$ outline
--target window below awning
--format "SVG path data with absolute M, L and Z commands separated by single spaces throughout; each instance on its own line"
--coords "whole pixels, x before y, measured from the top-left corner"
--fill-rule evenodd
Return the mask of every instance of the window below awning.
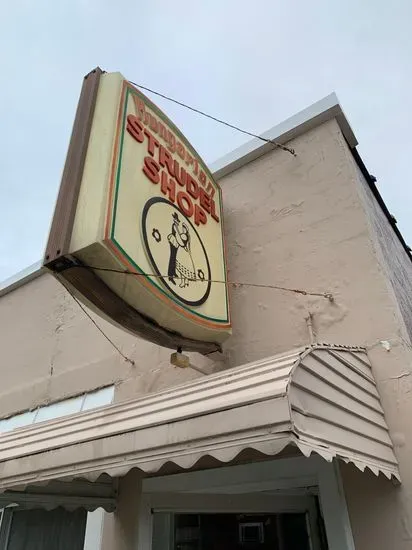
M 382 472 L 386 477 L 400 480 L 397 462 L 367 354 L 364 349 L 323 345 L 293 351 L 209 376 L 184 385 L 138 399 L 108 406 L 96 410 L 41 423 L 0 435 L 0 490 L 24 490 L 24 487 L 56 480 L 67 481 L 80 478 L 95 482 L 103 473 L 119 478 L 135 467 L 147 473 L 155 473 L 169 462 L 183 468 L 193 468 L 200 459 L 209 456 L 221 462 L 233 461 L 243 450 L 252 449 L 268 456 L 274 456 L 291 444 L 308 457 L 313 451 L 329 461 L 335 458 L 354 463 L 361 470 L 368 468 L 377 475 Z
M 6 418 L 0 419 L 0 434 L 19 428 L 62 417 L 86 411 L 113 403 L 114 391 L 114 386 L 112 385 L 90 392 L 85 393 L 71 398 L 44 405 L 34 409 L 13 415 Z

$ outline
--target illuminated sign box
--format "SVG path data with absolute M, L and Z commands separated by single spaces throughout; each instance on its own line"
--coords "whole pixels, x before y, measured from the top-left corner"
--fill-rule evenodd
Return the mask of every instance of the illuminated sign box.
M 131 332 L 166 347 L 200 351 L 206 353 L 220 348 L 220 344 L 230 335 L 230 324 L 222 215 L 222 196 L 220 188 L 195 150 L 171 121 L 145 96 L 118 73 L 103 73 L 97 69 L 86 77 L 79 104 L 45 256 L 45 264 L 57 277 L 88 305 L 113 322 Z

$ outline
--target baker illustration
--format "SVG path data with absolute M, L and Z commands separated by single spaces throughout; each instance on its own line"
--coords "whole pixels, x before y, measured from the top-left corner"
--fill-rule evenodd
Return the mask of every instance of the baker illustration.
M 191 240 L 188 226 L 183 221 L 182 223 L 176 211 L 172 216 L 173 219 L 171 231 L 167 237 L 169 244 L 170 252 L 168 268 L 168 278 L 171 283 L 176 285 L 175 278 L 180 280 L 179 288 L 183 288 L 189 286 L 189 281 L 196 281 L 196 271 L 192 257 L 190 244 Z

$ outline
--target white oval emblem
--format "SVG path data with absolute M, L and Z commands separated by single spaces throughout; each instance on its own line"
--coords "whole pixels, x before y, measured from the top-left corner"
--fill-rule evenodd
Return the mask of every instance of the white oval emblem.
M 205 248 L 195 227 L 176 205 L 161 197 L 154 197 L 145 204 L 142 217 L 142 233 L 147 253 L 155 273 L 166 288 L 183 303 L 192 306 L 198 306 L 204 303 L 209 296 L 211 285 L 211 278 L 210 265 Z

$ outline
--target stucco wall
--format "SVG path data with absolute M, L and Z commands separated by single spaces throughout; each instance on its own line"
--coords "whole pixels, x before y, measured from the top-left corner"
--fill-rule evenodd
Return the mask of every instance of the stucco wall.
M 298 154 L 296 158 L 283 151 L 272 151 L 220 180 L 223 189 L 225 210 L 225 226 L 230 280 L 241 283 L 230 288 L 233 325 L 233 335 L 226 344 L 224 354 L 213 368 L 230 367 L 310 343 L 306 319 L 311 313 L 316 341 L 370 346 L 381 340 L 391 340 L 396 348 L 399 337 L 399 311 L 387 283 L 359 192 L 359 181 L 354 162 L 336 122 L 332 120 L 294 140 L 292 144 Z M 8 375 L 0 387 L 0 416 L 50 400 L 55 400 L 113 382 L 117 382 L 116 399 L 122 399 L 162 388 L 199 375 L 193 371 L 182 371 L 169 365 L 170 352 L 128 335 L 98 318 L 98 322 L 124 353 L 137 362 L 135 367 L 124 361 L 91 323 L 66 291 L 50 275 L 46 274 L 0 299 L 2 366 Z M 247 286 L 247 282 L 317 292 L 331 292 L 335 300 L 272 289 Z M 194 362 L 212 369 L 212 362 L 196 356 Z
M 349 514 L 356 550 L 410 550 L 412 546 L 412 536 L 410 510 L 411 489 L 405 480 L 402 488 L 396 487 L 388 480 L 382 476 L 378 478 L 369 471 L 361 472 L 351 465 L 341 464 L 341 472 Z
M 233 281 L 272 284 L 321 292 L 332 291 L 337 297 L 333 304 L 327 299 L 240 285 L 231 289 L 233 312 L 233 336 L 225 347 L 224 356 L 213 365 L 197 356 L 194 362 L 210 369 L 234 366 L 310 342 L 305 319 L 310 311 L 314 316 L 314 327 L 320 340 L 360 343 L 370 340 L 370 334 L 361 334 L 351 321 L 356 318 L 365 327 L 369 318 L 367 309 L 359 313 L 360 296 L 367 285 L 364 278 L 357 287 L 346 292 L 355 272 L 359 274 L 372 258 L 360 252 L 358 266 L 344 260 L 356 247 L 358 241 L 367 238 L 358 200 L 348 184 L 349 172 L 347 160 L 342 151 L 342 138 L 334 120 L 293 141 L 299 155 L 295 158 L 282 151 L 273 151 L 221 180 L 225 201 L 225 223 L 230 277 Z M 124 361 L 90 322 L 65 290 L 47 274 L 0 298 L 2 365 L 8 375 L 2 382 L 0 390 L 0 417 L 22 410 L 115 382 L 117 400 L 156 390 L 200 375 L 193 371 L 181 371 L 169 365 L 170 352 L 128 335 L 99 319 L 100 324 L 117 345 L 136 362 L 135 368 Z M 358 211 L 358 222 L 354 224 L 353 211 Z M 379 303 L 379 293 L 373 297 Z
M 387 283 L 386 276 L 376 252 L 374 240 L 360 195 L 355 163 L 336 122 L 332 120 L 292 142 L 298 154 L 297 159 L 282 151 L 274 151 L 230 174 L 221 180 L 225 201 L 225 227 L 228 246 L 230 280 L 280 286 L 312 292 L 332 292 L 334 303 L 324 298 L 264 288 L 256 288 L 239 285 L 231 290 L 232 315 L 234 329 L 233 336 L 225 347 L 228 364 L 232 366 L 309 343 L 309 335 L 305 318 L 311 313 L 317 341 L 368 346 L 374 345 L 380 340 L 397 338 L 400 324 L 399 311 Z
M 158 390 L 198 376 L 195 371 L 178 369 L 170 365 L 170 351 L 133 337 L 101 319 L 94 316 L 104 331 L 119 347 L 125 355 L 135 361 L 135 367 L 125 361 L 89 320 L 70 295 L 52 276 L 47 273 L 0 298 L 0 338 L 2 381 L 0 388 L 0 416 L 4 417 L 11 413 L 31 408 L 110 384 L 116 384 L 115 400 L 129 399 L 136 395 Z
M 310 343 L 306 318 L 311 315 L 317 341 L 367 346 L 400 464 L 404 485 L 396 490 L 396 506 L 389 508 L 375 506 L 376 514 L 373 524 L 358 514 L 362 485 L 356 476 L 346 476 L 345 485 L 357 550 L 369 550 L 367 532 L 391 530 L 401 516 L 405 530 L 393 534 L 392 548 L 404 549 L 404 532 L 412 533 L 412 471 L 410 467 L 412 452 L 412 352 L 404 338 L 404 324 L 370 220 L 370 208 L 364 198 L 356 167 L 337 123 L 332 120 L 292 141 L 298 157 L 274 150 L 221 179 L 225 210 L 225 224 L 230 280 L 240 283 L 231 288 L 233 335 L 225 346 L 223 358 L 215 364 L 196 356 L 195 362 L 209 368 L 227 368 Z M 125 399 L 199 376 L 197 372 L 180 370 L 169 366 L 170 352 L 132 337 L 98 319 L 107 334 L 137 363 L 134 367 L 124 361 L 89 321 L 67 293 L 50 275 L 44 275 L 0 299 L 0 341 L 3 375 L 0 390 L 0 416 L 111 383 L 116 383 L 116 400 Z M 266 288 L 249 287 L 248 283 L 279 286 L 319 293 L 332 292 L 334 299 Z M 374 548 L 387 549 L 381 537 Z M 390 342 L 390 352 L 385 350 L 380 341 Z

